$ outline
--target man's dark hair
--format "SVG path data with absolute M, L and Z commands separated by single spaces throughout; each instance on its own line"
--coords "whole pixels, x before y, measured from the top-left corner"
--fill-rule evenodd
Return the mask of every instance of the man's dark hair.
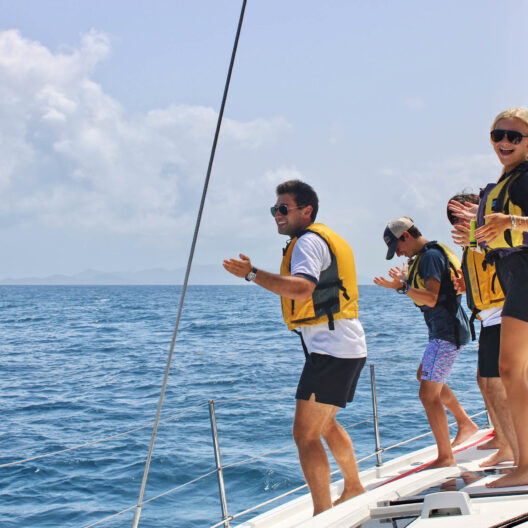
M 422 235 L 418 228 L 414 225 L 413 225 L 406 231 L 415 239 L 419 238 Z M 404 241 L 405 239 L 403 235 L 400 238 L 400 240 Z
M 418 228 L 414 225 L 408 229 L 409 234 L 414 238 L 416 239 L 423 235 L 422 234 Z
M 413 224 L 406 232 L 414 238 L 419 238 L 423 235 L 422 234 L 418 228 Z M 404 218 L 408 218 L 411 222 L 415 222 L 414 221 L 413 219 L 408 217 L 409 216 L 404 216 Z M 403 234 L 400 238 L 400 240 L 405 240 L 405 236 L 404 238 Z
M 318 212 L 318 198 L 316 193 L 310 185 L 298 180 L 290 180 L 277 185 L 276 192 L 277 196 L 288 193 L 293 195 L 295 202 L 297 206 L 305 206 L 312 205 L 311 221 L 314 222 Z
M 449 201 L 456 201 L 462 204 L 466 202 L 475 204 L 479 204 L 479 196 L 473 193 L 467 193 L 463 192 L 453 196 Z M 447 217 L 450 222 L 453 226 L 457 218 L 451 210 L 447 209 Z

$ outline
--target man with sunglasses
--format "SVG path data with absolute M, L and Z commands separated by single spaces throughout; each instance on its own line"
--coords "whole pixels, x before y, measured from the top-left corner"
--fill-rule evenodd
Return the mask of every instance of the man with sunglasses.
M 276 189 L 277 199 L 271 210 L 279 233 L 291 237 L 283 254 L 280 274 L 271 273 L 254 267 L 249 258 L 241 254 L 239 259 L 225 259 L 223 265 L 225 269 L 236 276 L 254 282 L 260 286 L 281 296 L 283 316 L 288 328 L 300 334 L 306 359 L 297 390 L 293 434 L 298 449 L 301 466 L 312 495 L 315 515 L 332 507 L 330 491 L 330 467 L 322 441 L 323 437 L 344 476 L 343 491 L 334 505 L 365 492 L 360 481 L 352 443 L 348 434 L 336 421 L 336 413 L 353 399 L 357 382 L 367 354 L 364 331 L 357 317 L 357 305 L 358 293 L 353 253 L 347 242 L 324 224 L 314 223 L 318 210 L 318 198 L 311 186 L 296 179 L 281 183 Z

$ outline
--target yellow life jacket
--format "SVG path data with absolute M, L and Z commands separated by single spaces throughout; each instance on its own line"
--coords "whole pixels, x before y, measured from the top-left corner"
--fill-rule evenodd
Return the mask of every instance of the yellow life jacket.
M 307 232 L 313 232 L 322 238 L 328 245 L 331 257 L 331 263 L 328 269 L 321 272 L 318 283 L 311 297 L 305 301 L 295 301 L 289 298 L 281 297 L 282 310 L 284 320 L 291 331 L 300 326 L 310 326 L 328 322 L 329 328 L 334 329 L 333 320 L 358 317 L 358 293 L 356 273 L 353 253 L 348 243 L 336 233 L 323 224 L 317 223 L 310 225 L 303 231 L 291 239 L 284 252 L 280 270 L 281 275 L 291 275 L 291 261 L 293 249 L 299 238 Z
M 478 312 L 494 307 L 501 307 L 504 303 L 504 295 L 496 274 L 496 270 L 494 265 L 486 262 L 484 253 L 470 250 L 470 248 L 465 248 L 462 260 L 462 268 L 466 289 L 466 299 L 469 309 L 480 319 Z
M 441 285 L 438 300 L 438 302 L 448 303 L 459 294 L 454 286 L 453 278 L 460 276 L 461 265 L 459 260 L 456 255 L 452 252 L 450 248 L 443 244 L 433 241 L 426 243 L 420 252 L 414 258 L 410 264 L 407 277 L 407 281 L 410 286 L 418 289 L 425 290 L 425 282 L 418 272 L 419 262 L 427 250 L 434 248 L 440 250 L 447 260 L 450 277 L 450 281 L 441 280 Z M 424 303 L 413 301 L 417 307 L 424 307 Z
M 485 224 L 484 216 L 494 213 L 503 213 L 509 215 L 524 216 L 522 209 L 511 201 L 510 194 L 510 189 L 513 182 L 520 176 L 528 170 L 528 163 L 524 162 L 510 172 L 503 175 L 497 183 L 487 185 L 482 194 L 479 209 L 477 216 L 477 226 L 479 227 Z M 507 229 L 490 243 L 480 243 L 481 247 L 488 253 L 496 253 L 503 256 L 512 252 L 518 251 L 523 247 L 528 247 L 528 234 L 518 231 Z

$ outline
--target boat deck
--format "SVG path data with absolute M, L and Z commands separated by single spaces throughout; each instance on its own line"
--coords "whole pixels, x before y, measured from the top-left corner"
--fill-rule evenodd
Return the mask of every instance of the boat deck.
M 456 467 L 427 469 L 427 464 L 436 459 L 436 446 L 431 446 L 397 458 L 382 465 L 359 473 L 367 492 L 343 503 L 313 518 L 311 496 L 307 494 L 250 520 L 239 526 L 243 528 L 353 528 L 357 527 L 368 528 L 392 526 L 398 528 L 435 528 L 449 524 L 449 528 L 458 528 L 514 526 L 504 522 L 528 513 L 528 486 L 496 489 L 487 488 L 485 484 L 512 470 L 512 465 L 507 463 L 484 469 L 478 466 L 492 454 L 494 450 L 480 450 L 476 448 L 492 437 L 492 430 L 481 430 L 455 450 Z M 332 500 L 340 496 L 343 486 L 343 480 L 332 483 Z M 528 515 L 525 522 L 520 518 L 515 526 L 528 526 Z

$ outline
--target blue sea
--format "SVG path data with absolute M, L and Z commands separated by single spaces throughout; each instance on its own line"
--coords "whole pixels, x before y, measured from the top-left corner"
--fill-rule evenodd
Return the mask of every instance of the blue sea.
M 54 527 L 81 528 L 94 525 L 111 528 L 131 526 L 134 510 L 106 519 L 137 503 L 181 291 L 177 286 L 0 286 L 0 401 L 3 423 L 0 432 L 0 524 L 1 528 Z M 235 286 L 191 286 L 187 292 L 144 499 L 162 496 L 143 505 L 140 528 L 174 528 L 209 527 L 222 520 L 216 472 L 215 465 L 208 402 L 214 400 L 229 513 L 235 514 L 304 484 L 291 434 L 295 387 L 305 359 L 298 338 L 282 324 L 278 298 L 254 285 Z M 369 365 L 375 365 L 382 446 L 386 447 L 429 430 L 418 398 L 415 374 L 427 337 L 424 319 L 409 299 L 375 286 L 360 286 L 360 318 L 366 330 L 369 355 L 353 404 L 337 415 L 352 437 L 358 459 L 374 451 Z M 476 347 L 474 343 L 462 350 L 449 382 L 470 414 L 480 411 L 483 405 L 476 384 Z M 419 448 L 434 442 L 430 436 L 405 448 Z M 383 453 L 385 460 L 404 453 L 403 447 Z M 375 457 L 359 464 L 362 470 L 375 464 Z M 41 458 L 45 455 L 77 446 L 83 447 Z M 232 522 L 232 527 L 249 518 L 243 517 Z

